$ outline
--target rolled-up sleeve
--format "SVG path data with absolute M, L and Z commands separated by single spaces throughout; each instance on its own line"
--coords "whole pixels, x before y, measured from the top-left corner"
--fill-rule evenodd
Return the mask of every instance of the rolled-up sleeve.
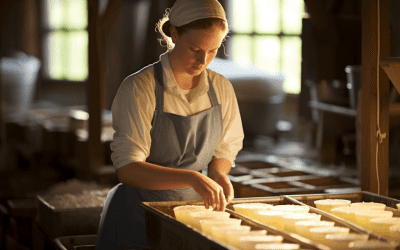
M 114 166 L 118 169 L 132 162 L 145 161 L 150 152 L 151 140 L 150 132 L 151 128 L 151 123 L 155 107 L 154 84 L 151 84 L 152 80 L 154 83 L 154 75 L 149 73 L 148 74 L 132 75 L 126 78 L 122 83 L 118 90 L 113 102 L 111 110 L 113 119 L 112 122 L 113 129 L 115 130 L 113 141 L 111 144 L 111 159 Z
M 221 104 L 221 108 L 223 121 L 223 131 L 222 136 L 218 145 L 214 153 L 213 159 L 223 158 L 229 160 L 233 166 L 238 152 L 242 149 L 244 136 L 243 128 L 240 114 L 237 100 L 232 84 L 225 78 L 221 76 L 223 79 L 218 82 L 216 88 L 219 88 L 218 93 L 218 99 Z

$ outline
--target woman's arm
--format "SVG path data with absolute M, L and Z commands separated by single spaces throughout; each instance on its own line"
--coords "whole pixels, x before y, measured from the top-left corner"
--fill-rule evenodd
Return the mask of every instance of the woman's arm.
M 190 187 L 192 180 L 196 175 L 195 171 L 186 170 L 169 168 L 164 167 L 150 163 L 146 162 L 133 162 L 116 170 L 119 181 L 124 184 L 144 189 L 157 190 L 177 189 L 182 188 Z
M 227 204 L 228 203 L 233 200 L 234 196 L 234 190 L 232 185 L 231 182 L 227 176 L 227 175 L 230 171 L 232 166 L 230 161 L 226 159 L 221 158 L 219 159 L 215 159 L 210 162 L 208 170 L 208 176 L 215 181 L 223 188 Z
M 124 184 L 144 189 L 159 190 L 177 189 L 182 188 L 191 187 L 200 195 L 207 209 L 210 205 L 215 210 L 220 211 L 225 209 L 226 205 L 226 201 L 223 188 L 216 182 L 210 178 L 196 171 L 168 168 L 146 162 L 132 162 L 125 166 L 117 169 L 117 173 L 119 181 Z

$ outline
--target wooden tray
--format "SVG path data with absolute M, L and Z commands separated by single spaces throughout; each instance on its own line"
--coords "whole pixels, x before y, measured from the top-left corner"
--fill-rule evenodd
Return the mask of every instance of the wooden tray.
M 220 250 L 218 249 L 239 250 L 235 247 L 227 244 L 194 228 L 181 223 L 175 219 L 173 208 L 177 206 L 186 205 L 197 205 L 204 204 L 200 201 L 173 201 L 169 202 L 142 202 L 141 207 L 145 209 L 147 236 L 148 243 L 154 248 L 162 250 L 190 249 L 209 250 Z M 242 225 L 247 225 L 251 226 L 252 230 L 257 230 L 266 229 L 268 235 L 280 235 L 284 237 L 284 243 L 295 243 L 300 245 L 302 249 L 331 249 L 324 245 L 312 241 L 296 234 L 289 233 L 268 225 L 260 223 L 247 217 L 235 212 L 229 207 L 225 210 L 230 213 L 232 217 L 242 219 Z M 281 204 L 286 201 L 284 197 L 269 197 L 271 198 L 249 199 L 235 199 L 232 203 L 250 202 L 254 200 L 261 200 L 270 203 Z
M 361 233 L 366 233 L 370 235 L 370 238 L 372 238 L 387 242 L 387 240 L 373 233 L 368 231 L 364 228 L 331 214 L 316 208 L 314 201 L 322 199 L 346 199 L 352 202 L 372 202 L 383 203 L 387 205 L 385 210 L 393 212 L 393 217 L 400 217 L 400 211 L 397 209 L 396 204 L 400 203 L 399 200 L 387 197 L 364 191 L 352 193 L 332 194 L 313 194 L 304 196 L 300 195 L 287 195 L 283 196 L 296 204 L 301 204 L 310 206 L 310 211 L 314 213 L 318 213 L 333 221 L 337 221 L 350 228 Z M 399 245 L 396 249 L 400 249 Z
M 238 213 L 234 211 L 233 204 L 261 202 L 276 205 L 294 204 L 310 206 L 310 212 L 320 214 L 323 221 L 334 221 L 336 226 L 345 227 L 349 228 L 351 233 L 358 233 L 367 234 L 373 239 L 386 242 L 388 241 L 354 224 L 330 214 L 316 208 L 313 202 L 318 199 L 335 198 L 342 198 L 349 199 L 353 202 L 368 201 L 381 202 L 387 205 L 387 210 L 393 211 L 395 216 L 400 216 L 400 211 L 394 208 L 400 201 L 390 198 L 373 194 L 368 192 L 356 192 L 358 193 L 335 194 L 318 194 L 296 195 L 284 195 L 271 197 L 249 198 L 239 198 L 235 199 L 227 206 L 226 211 L 230 213 L 232 217 L 242 219 L 242 224 L 251 226 L 253 230 L 265 229 L 270 235 L 280 235 L 284 237 L 284 241 L 294 243 L 300 244 L 302 248 L 313 249 L 331 249 L 323 244 L 314 242 L 296 234 L 283 231 L 275 227 L 262 223 Z M 202 201 L 188 201 L 186 202 L 145 202 L 141 204 L 146 213 L 146 225 L 148 232 L 148 241 L 154 248 L 166 250 L 178 249 L 178 246 L 184 246 L 183 249 L 233 249 L 237 249 L 196 229 L 176 221 L 173 210 L 174 207 L 182 205 L 201 205 Z
M 383 203 L 387 205 L 386 210 L 393 211 L 394 217 L 400 217 L 400 211 L 397 209 L 396 204 L 400 203 L 400 200 L 395 199 L 388 197 L 379 195 L 369 192 L 363 191 L 353 193 L 333 194 L 313 194 L 305 196 L 301 195 L 296 195 L 284 196 L 288 199 L 290 199 L 294 202 L 308 205 L 316 209 L 314 201 L 321 199 L 346 199 L 352 202 L 372 202 Z M 322 210 L 318 210 L 322 212 Z
M 38 205 L 38 224 L 43 231 L 52 239 L 63 236 L 96 234 L 100 221 L 100 215 L 102 211 L 102 206 L 97 207 L 79 208 L 69 208 L 57 209 L 50 205 L 46 200 L 54 195 L 37 195 Z

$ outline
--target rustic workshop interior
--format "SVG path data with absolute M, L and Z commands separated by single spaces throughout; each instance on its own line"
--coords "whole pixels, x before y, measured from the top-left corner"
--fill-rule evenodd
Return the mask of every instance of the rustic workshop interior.
M 237 98 L 245 136 L 243 145 L 228 176 L 234 188 L 235 198 L 226 208 L 227 216 L 240 220 L 244 229 L 275 237 L 273 243 L 287 244 L 288 249 L 337 249 L 345 240 L 317 238 L 318 232 L 303 235 L 289 220 L 273 223 L 278 216 L 267 220 L 268 213 L 262 211 L 287 205 L 306 207 L 308 213 L 318 214 L 318 219 L 342 228 L 354 238 L 347 240 L 349 249 L 400 249 L 400 2 L 394 0 L 219 0 L 226 12 L 231 31 L 208 68 L 223 75 L 231 82 Z M 103 205 L 109 190 L 119 183 L 111 158 L 113 134 L 111 106 L 120 84 L 127 76 L 157 61 L 166 48 L 160 44 L 154 25 L 177 0 L 1 0 L 0 9 L 0 249 L 20 250 L 39 249 L 94 249 Z M 211 230 L 179 219 L 175 207 L 204 204 L 198 201 L 176 202 L 146 202 L 141 205 L 146 213 L 147 241 L 155 249 L 277 249 L 265 235 L 258 243 L 241 242 L 245 236 L 228 238 L 228 233 L 221 238 Z M 343 207 L 364 203 L 385 203 L 384 211 L 394 218 L 387 229 L 371 226 L 374 219 L 368 218 L 362 224 L 354 211 L 352 219 L 318 205 L 317 200 L 351 201 Z M 367 242 L 368 246 L 356 245 Z

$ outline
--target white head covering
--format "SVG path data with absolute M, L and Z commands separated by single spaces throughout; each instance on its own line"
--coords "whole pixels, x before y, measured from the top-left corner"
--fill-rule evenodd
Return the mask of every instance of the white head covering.
M 182 26 L 196 20 L 207 18 L 219 18 L 227 21 L 225 12 L 221 4 L 216 0 L 177 0 L 169 13 L 169 20 L 171 25 L 178 27 Z

